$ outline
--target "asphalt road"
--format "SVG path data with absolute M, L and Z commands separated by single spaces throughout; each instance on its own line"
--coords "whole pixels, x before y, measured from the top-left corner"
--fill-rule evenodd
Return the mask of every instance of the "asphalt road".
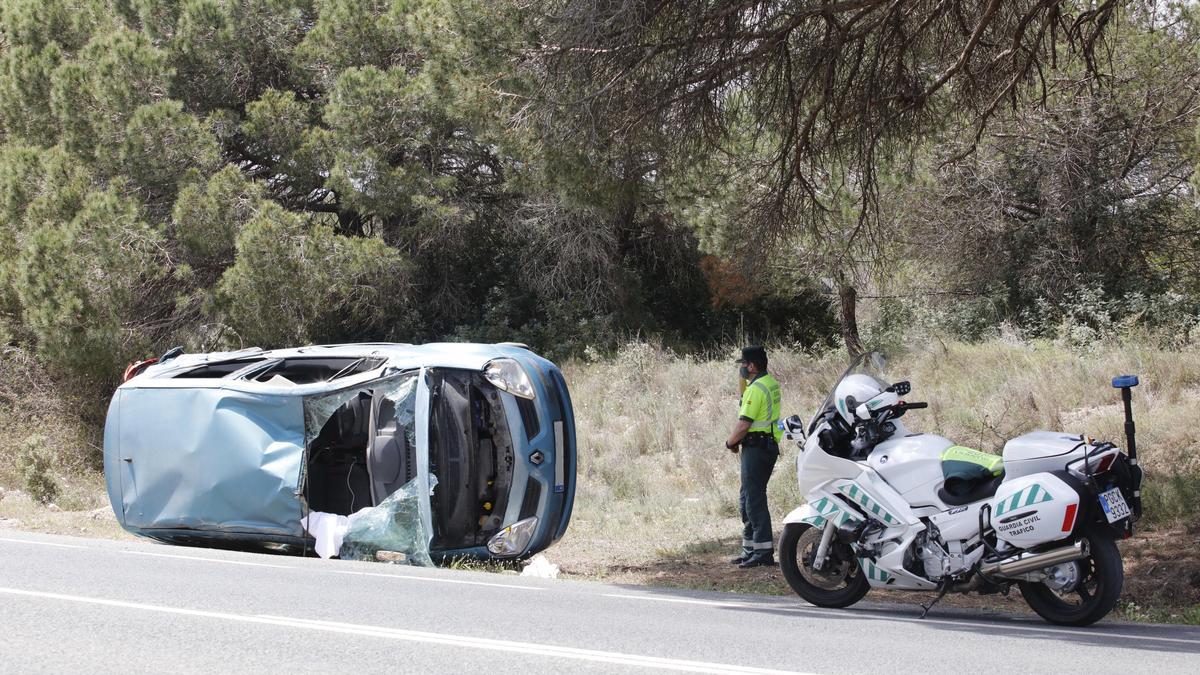
M 1200 628 L 1106 622 L 1088 629 L 1060 629 L 1034 619 L 938 608 L 922 621 L 914 607 L 865 603 L 848 610 L 823 610 L 792 599 L 691 592 L 448 570 L 298 558 L 0 531 L 0 672 L 316 672 L 340 674 L 386 672 L 746 672 L 871 673 L 1200 673 Z

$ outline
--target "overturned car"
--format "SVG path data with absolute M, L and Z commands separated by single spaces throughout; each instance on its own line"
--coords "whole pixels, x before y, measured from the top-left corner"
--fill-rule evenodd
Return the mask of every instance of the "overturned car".
M 314 515 L 348 516 L 402 502 L 383 519 L 391 527 L 400 527 L 433 557 L 519 558 L 538 552 L 561 538 L 568 526 L 574 497 L 576 449 L 573 413 L 565 380 L 557 366 L 520 345 L 371 343 L 202 354 L 169 353 L 160 359 L 131 366 L 110 404 L 104 434 L 104 463 L 108 494 L 118 521 L 129 532 L 170 543 L 215 546 L 262 547 L 307 554 L 316 543 L 310 533 Z

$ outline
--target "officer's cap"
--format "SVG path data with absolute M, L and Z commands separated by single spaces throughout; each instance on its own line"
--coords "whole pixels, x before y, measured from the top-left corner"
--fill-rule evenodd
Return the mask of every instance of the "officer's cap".
M 753 345 L 755 346 L 747 346 L 742 348 L 741 357 L 736 363 L 754 363 L 762 369 L 767 368 L 768 360 L 765 349 L 761 346 Z

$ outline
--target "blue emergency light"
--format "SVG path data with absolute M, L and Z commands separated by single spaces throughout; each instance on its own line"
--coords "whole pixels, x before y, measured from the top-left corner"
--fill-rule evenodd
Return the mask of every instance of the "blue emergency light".
M 1121 375 L 1113 378 L 1112 383 L 1112 387 L 1120 389 L 1125 389 L 1139 385 L 1139 379 L 1137 375 Z

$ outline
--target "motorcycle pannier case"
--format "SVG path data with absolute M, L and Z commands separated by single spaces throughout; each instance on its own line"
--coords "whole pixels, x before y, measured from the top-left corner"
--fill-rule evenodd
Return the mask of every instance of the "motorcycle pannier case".
M 1028 548 L 1063 539 L 1072 533 L 1077 519 L 1081 516 L 1078 492 L 1064 481 L 1051 473 L 1037 473 L 1005 481 L 999 487 L 995 495 L 989 503 L 991 508 L 991 525 L 996 530 L 998 538 L 1020 548 Z

